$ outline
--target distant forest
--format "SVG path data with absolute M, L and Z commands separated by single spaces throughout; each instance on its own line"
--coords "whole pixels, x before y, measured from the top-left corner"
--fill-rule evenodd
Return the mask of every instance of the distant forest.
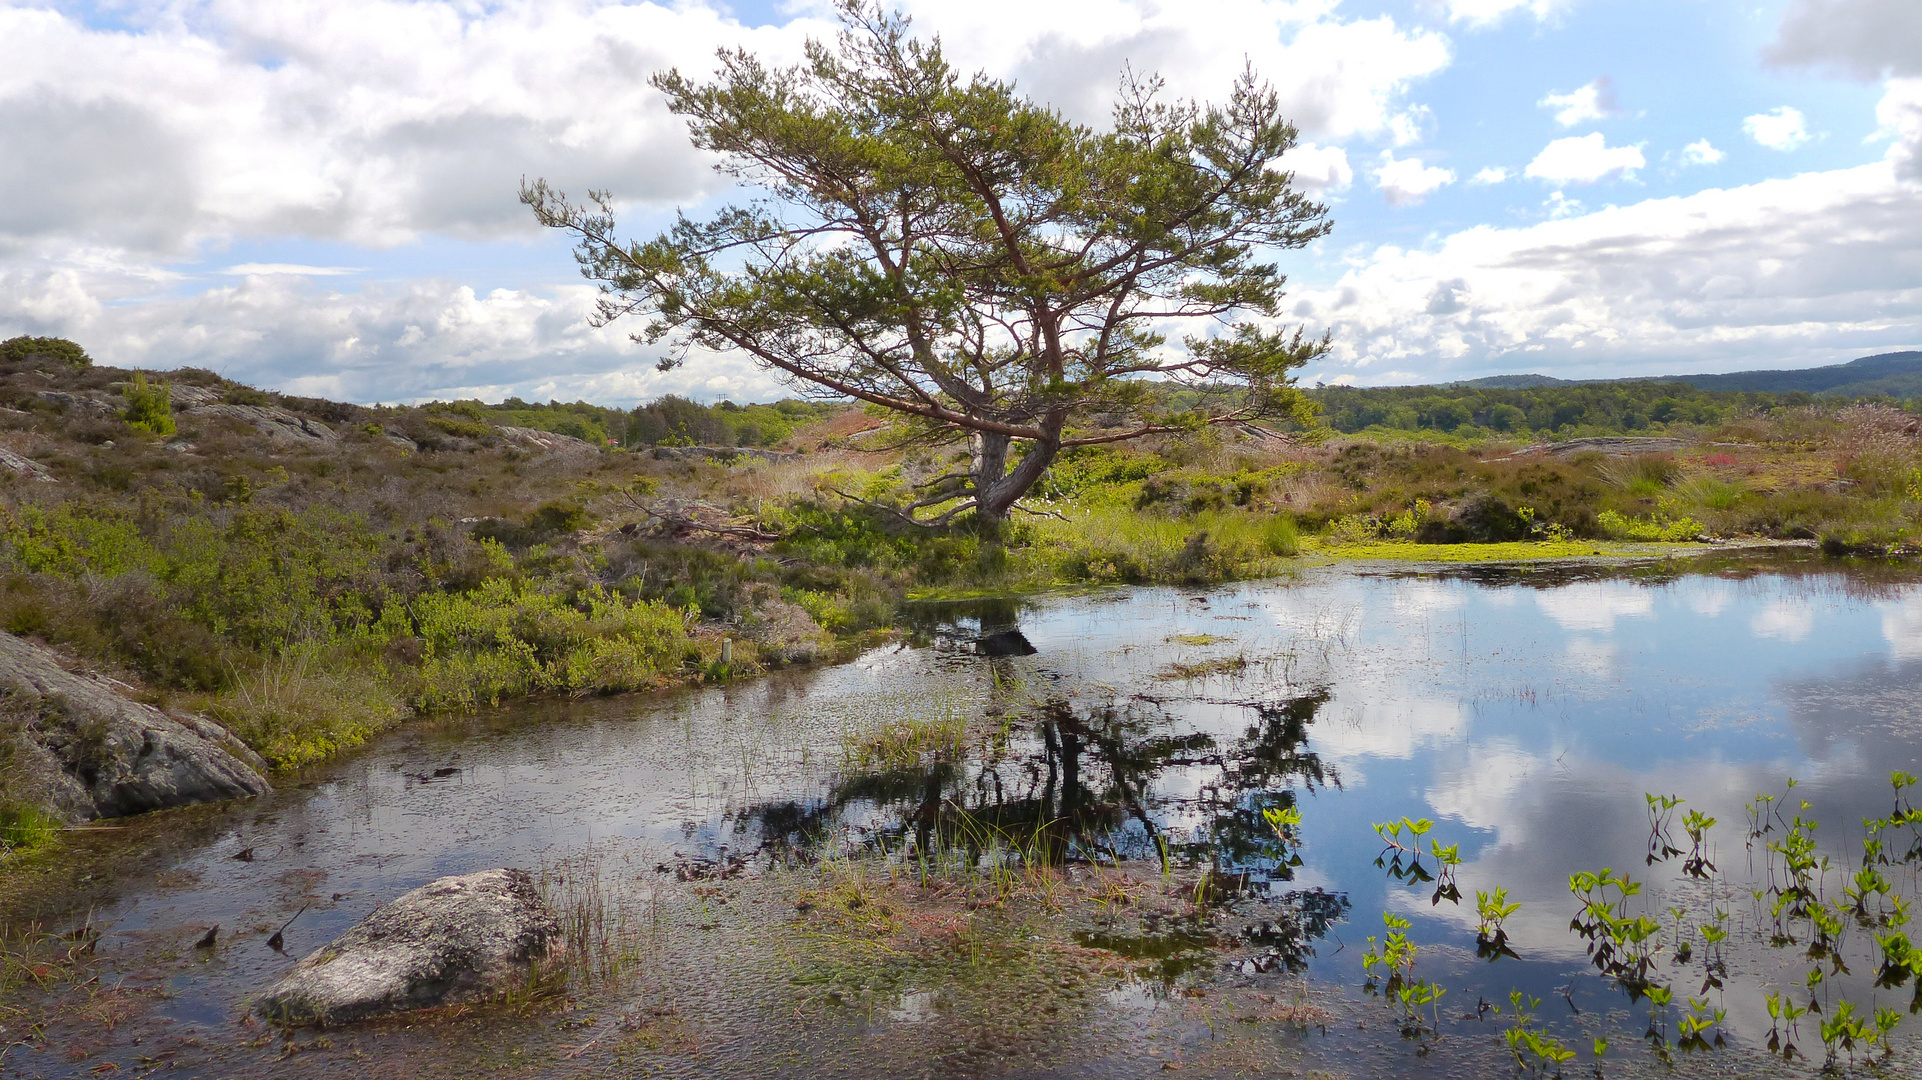
M 1459 436 L 1643 432 L 1676 423 L 1706 425 L 1769 410 L 1859 397 L 1904 404 L 1899 396 L 1848 393 L 1851 388 L 1882 384 L 1848 381 L 1841 391 L 1705 389 L 1671 378 L 1612 382 L 1563 382 L 1536 376 L 1517 376 L 1446 385 L 1365 388 L 1330 386 L 1305 391 L 1319 405 L 1330 429 L 1349 434 L 1370 430 L 1439 432 Z M 801 427 L 854 407 L 852 403 L 785 400 L 769 404 L 700 403 L 675 395 L 625 410 L 577 402 L 529 403 L 513 397 L 495 406 L 472 402 L 446 403 L 438 407 L 480 419 L 556 432 L 603 445 L 638 447 L 686 445 L 764 447 L 779 445 Z M 1702 380 L 1755 378 L 1845 381 L 1850 368 L 1895 360 L 1912 367 L 1922 354 L 1900 354 L 1827 369 L 1694 377 Z M 1200 400 L 1195 390 L 1167 388 L 1157 404 L 1179 412 Z M 1903 390 L 1919 375 L 1901 371 L 1894 380 L 1876 371 Z M 1922 395 L 1907 399 L 1907 408 L 1922 413 Z M 1540 379 L 1537 385 L 1489 385 Z
M 1742 415 L 1782 407 L 1814 404 L 1816 397 L 1808 392 L 1745 392 L 1709 391 L 1674 382 L 1623 382 L 1516 388 L 1433 386 L 1368 388 L 1328 387 L 1307 391 L 1321 406 L 1327 424 L 1338 432 L 1357 433 L 1371 428 L 1410 431 L 1437 431 L 1452 434 L 1640 431 L 1673 423 L 1714 424 Z
M 541 404 L 510 398 L 497 405 L 469 402 L 442 403 L 441 409 L 504 424 L 554 432 L 602 445 L 614 444 L 625 447 L 690 445 L 764 447 L 780 444 L 799 427 L 847 410 L 849 403 L 823 403 L 789 399 L 769 404 L 739 405 L 726 400 L 708 406 L 672 394 L 627 411 L 583 402 Z

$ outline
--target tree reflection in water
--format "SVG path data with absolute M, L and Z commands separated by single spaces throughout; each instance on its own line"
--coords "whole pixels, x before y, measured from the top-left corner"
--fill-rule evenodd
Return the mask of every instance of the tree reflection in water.
M 1347 897 L 1318 891 L 1285 891 L 1301 858 L 1268 822 L 1264 812 L 1292 808 L 1301 792 L 1339 784 L 1339 776 L 1309 746 L 1309 728 L 1331 694 L 1324 688 L 1280 700 L 1230 703 L 1247 716 L 1241 734 L 1224 738 L 1198 729 L 1168 702 L 1143 695 L 1094 705 L 1051 696 L 997 733 L 967 741 L 961 755 L 867 768 L 852 760 L 818 801 L 769 803 L 745 810 L 736 827 L 758 835 L 764 851 L 774 857 L 808 862 L 825 852 L 887 854 L 922 872 L 993 866 L 1103 864 L 1142 859 L 1202 874 L 1207 899 L 1218 905 L 1257 904 L 1263 910 L 1245 933 L 1263 971 L 1279 963 L 1297 969 L 1313 939 L 1346 914 Z M 1191 932 L 1169 926 L 1115 951 L 1154 950 Z

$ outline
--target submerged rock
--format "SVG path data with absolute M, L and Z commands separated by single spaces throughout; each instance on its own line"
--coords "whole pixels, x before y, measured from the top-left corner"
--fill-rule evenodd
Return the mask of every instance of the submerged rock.
M 254 1012 L 269 1019 L 296 1024 L 340 1023 L 384 1014 L 485 999 L 514 988 L 551 970 L 565 952 L 559 919 L 544 903 L 526 871 L 504 868 L 438 879 L 376 910 L 336 940 L 309 955 L 255 1003 Z
M 1033 655 L 1038 651 L 1020 631 L 1011 629 L 979 637 L 974 643 L 977 654 L 989 657 L 1005 657 Z
M 168 714 L 126 696 L 122 684 L 62 669 L 50 651 L 10 634 L 0 633 L 0 736 L 15 743 L 3 780 L 10 794 L 47 806 L 70 820 L 123 816 L 154 810 L 263 794 L 271 790 L 261 760 L 222 727 L 197 717 Z

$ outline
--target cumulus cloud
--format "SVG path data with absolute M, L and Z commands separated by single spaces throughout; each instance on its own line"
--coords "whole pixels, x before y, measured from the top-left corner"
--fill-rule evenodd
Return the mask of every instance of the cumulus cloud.
M 1781 106 L 1766 113 L 1750 115 L 1743 120 L 1743 131 L 1760 146 L 1780 151 L 1792 151 L 1807 143 L 1812 138 L 1807 130 L 1805 116 L 1797 109 L 1790 106 Z
M 622 199 L 664 206 L 712 195 L 720 184 L 645 78 L 670 66 L 707 71 L 719 46 L 742 46 L 777 63 L 798 59 L 803 38 L 831 36 L 832 22 L 804 16 L 779 27 L 748 28 L 702 5 L 511 2 L 472 10 L 457 3 L 372 0 L 205 5 L 179 0 L 145 12 L 154 29 L 131 33 L 95 29 L 54 9 L 0 8 L 0 144 L 0 239 L 60 234 L 174 255 L 212 237 L 289 234 L 387 246 L 427 233 L 491 239 L 534 228 L 515 196 L 522 175 L 543 175 L 566 188 L 607 187 Z M 1219 99 L 1246 63 L 1274 81 L 1292 117 L 1311 137 L 1383 136 L 1393 129 L 1408 84 L 1448 63 L 1446 39 L 1381 18 L 1341 21 L 1320 8 L 1245 0 L 1199 0 L 1177 12 L 1144 4 L 934 4 L 910 4 L 922 30 L 941 33 L 957 63 L 1015 77 L 1031 92 L 1085 119 L 1104 121 L 1121 66 L 1166 71 L 1173 95 Z M 1204 29 L 1226 24 L 1241 28 L 1231 39 Z
M 1354 173 L 1344 149 L 1337 146 L 1319 146 L 1311 142 L 1299 144 L 1282 157 L 1281 167 L 1293 172 L 1296 186 L 1316 195 L 1341 192 L 1352 184 Z
M 277 385 L 333 364 L 343 386 L 376 387 L 378 380 L 349 374 L 349 358 L 378 340 L 397 395 L 447 382 L 397 369 L 450 370 L 431 330 L 409 337 L 389 317 L 411 285 L 329 294 L 321 288 L 342 266 L 258 262 L 183 283 L 173 270 L 237 240 L 296 238 L 377 250 L 433 237 L 518 243 L 536 232 L 515 194 L 522 177 L 544 177 L 570 192 L 606 187 L 641 220 L 724 194 L 726 186 L 645 80 L 670 65 L 705 73 L 717 48 L 740 46 L 777 64 L 799 60 L 803 40 L 835 33 L 828 4 L 798 4 L 784 25 L 748 27 L 703 0 L 674 4 L 514 0 L 478 6 L 447 0 L 295 0 L 267 5 L 210 0 L 160 0 L 118 9 L 116 26 L 101 28 L 58 7 L 0 7 L 0 298 L 0 331 L 88 332 L 94 353 L 109 362 L 200 362 L 224 369 L 278 355 L 281 367 L 255 375 Z M 985 68 L 1081 120 L 1104 122 L 1122 64 L 1166 74 L 1170 96 L 1219 99 L 1247 64 L 1270 80 L 1307 140 L 1288 161 L 1309 191 L 1338 192 L 1354 182 L 1343 138 L 1398 139 L 1422 123 L 1409 88 L 1450 61 L 1446 37 L 1387 17 L 1345 18 L 1331 4 L 1254 0 L 1198 0 L 1178 10 L 1140 0 L 1087 0 L 1047 5 L 991 0 L 965 5 L 909 0 L 919 32 L 940 34 L 958 68 Z M 238 293 L 208 290 L 206 315 L 243 308 L 256 339 L 163 333 L 163 319 L 191 316 L 179 294 L 230 277 L 248 279 Z M 563 290 L 510 304 L 490 293 L 449 306 L 488 312 L 507 341 L 538 342 L 530 328 L 565 307 Z M 355 345 L 336 356 L 301 344 L 329 317 Z M 621 346 L 579 349 L 612 364 Z M 454 285 L 423 281 L 418 287 L 437 297 Z M 236 351 L 223 363 L 217 341 Z
M 320 266 L 282 263 L 246 263 L 230 266 L 218 271 L 225 276 L 290 275 L 311 277 L 318 276 L 344 276 L 361 272 L 361 268 Z
M 1586 122 L 1604 119 L 1616 113 L 1615 95 L 1609 79 L 1605 76 L 1568 93 L 1549 93 L 1536 104 L 1541 107 L 1555 110 L 1554 121 L 1562 127 L 1570 127 Z
M 1870 80 L 1892 75 L 1922 75 L 1922 6 L 1911 0 L 1795 0 L 1785 12 L 1775 40 L 1763 55 L 1774 64 L 1815 66 Z
M 1922 182 L 1922 78 L 1890 79 L 1885 85 L 1885 92 L 1877 107 L 1878 136 L 1893 139 L 1887 157 L 1902 177 L 1912 182 Z
M 303 274 L 258 273 L 183 295 L 152 296 L 142 281 L 62 268 L 40 272 L 0 271 L 0 309 L 30 315 L 22 329 L 78 337 L 96 354 L 118 363 L 154 367 L 205 366 L 249 382 L 338 399 L 401 401 L 464 397 L 580 398 L 618 405 L 664 394 L 765 399 L 791 393 L 742 357 L 708 357 L 666 374 L 654 370 L 654 354 L 632 343 L 620 328 L 593 329 L 586 321 L 597 293 L 585 284 L 546 289 L 477 291 L 469 286 L 438 279 L 372 283 L 350 291 L 317 286 Z M 118 302 L 122 293 L 144 297 L 143 303 Z
M 1592 133 L 1586 136 L 1557 139 L 1548 144 L 1524 170 L 1526 176 L 1555 184 L 1591 183 L 1616 174 L 1626 175 L 1646 165 L 1644 156 L 1639 146 L 1607 147 L 1602 133 Z
M 1727 154 L 1713 146 L 1708 139 L 1701 139 L 1686 145 L 1681 152 L 1680 157 L 1681 163 L 1686 166 L 1715 164 L 1723 159 Z
M 1530 13 L 1539 20 L 1545 20 L 1557 13 L 1573 6 L 1575 0 L 1446 0 L 1446 8 L 1451 21 L 1467 23 L 1477 28 L 1491 26 L 1518 12 Z
M 1382 151 L 1380 166 L 1375 171 L 1375 181 L 1391 205 L 1418 205 L 1432 192 L 1455 181 L 1456 177 L 1452 170 L 1436 166 L 1426 166 L 1417 158 L 1396 159 L 1391 151 Z
M 1334 334 L 1333 352 L 1309 377 L 1360 374 L 1363 382 L 1377 381 L 1379 371 L 1421 368 L 1429 379 L 1521 370 L 1612 376 L 1753 367 L 1757 357 L 1776 357 L 1784 367 L 1826 363 L 1922 344 L 1922 179 L 1915 171 L 1916 149 L 1922 145 L 1922 86 L 1890 89 L 1881 111 L 1898 139 L 1882 162 L 1598 209 L 1525 227 L 1477 226 L 1414 249 L 1387 245 L 1356 255 L 1343 277 L 1324 288 L 1296 291 L 1293 316 Z M 1442 283 L 1451 283 L 1449 311 L 1429 311 Z
M 1488 185 L 1498 184 L 1506 181 L 1511 175 L 1507 168 L 1499 166 L 1490 166 L 1478 170 L 1471 178 L 1469 182 L 1473 184 Z

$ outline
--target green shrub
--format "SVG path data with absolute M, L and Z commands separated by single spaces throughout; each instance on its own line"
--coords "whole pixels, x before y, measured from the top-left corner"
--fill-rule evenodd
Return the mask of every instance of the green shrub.
M 65 364 L 79 369 L 91 366 L 91 359 L 82 347 L 64 338 L 19 336 L 0 342 L 0 363 L 19 364 L 46 363 Z
M 171 407 L 171 390 L 168 384 L 161 382 L 150 385 L 143 372 L 135 372 L 132 382 L 124 388 L 123 395 L 126 401 L 123 418 L 130 427 L 160 437 L 172 436 L 176 429 Z
M 657 685 L 677 671 L 690 643 L 685 629 L 692 614 L 649 600 L 628 601 L 597 586 L 588 587 L 575 605 L 508 579 L 492 579 L 467 594 L 425 594 L 412 602 L 408 612 L 424 650 L 416 705 L 428 711 L 469 709 L 511 696 L 549 690 L 576 692 L 617 692 Z
M 1604 510 L 1598 517 L 1598 523 L 1606 535 L 1613 539 L 1643 542 L 1681 542 L 1693 540 L 1704 532 L 1702 524 L 1690 517 L 1670 519 L 1657 515 L 1645 520 L 1637 518 L 1627 518 L 1613 510 Z

